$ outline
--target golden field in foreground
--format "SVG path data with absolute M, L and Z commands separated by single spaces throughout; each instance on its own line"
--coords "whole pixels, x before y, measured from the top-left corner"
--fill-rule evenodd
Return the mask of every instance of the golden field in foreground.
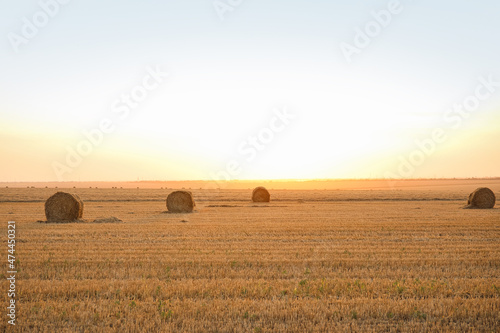
M 170 190 L 163 189 L 59 188 L 0 188 L 0 214 L 4 231 L 1 241 L 2 255 L 7 266 L 7 221 L 16 221 L 17 293 L 18 306 L 16 330 L 30 332 L 99 331 L 142 332 L 218 332 L 431 331 L 500 331 L 500 204 L 491 210 L 464 210 L 468 194 L 478 186 L 490 185 L 499 199 L 500 181 L 441 182 L 424 181 L 394 189 L 369 187 L 333 190 L 271 190 L 271 203 L 252 204 L 249 189 L 192 190 L 198 206 L 193 214 L 166 214 L 165 200 Z M 49 224 L 36 222 L 44 219 L 44 201 L 58 190 L 76 193 L 85 202 L 84 223 Z M 123 223 L 91 223 L 95 218 L 117 216 Z M 3 273 L 0 288 L 7 295 L 8 284 Z M 6 330 L 8 317 L 3 313 L 0 330 Z M 8 297 L 2 297 L 1 308 L 6 311 Z

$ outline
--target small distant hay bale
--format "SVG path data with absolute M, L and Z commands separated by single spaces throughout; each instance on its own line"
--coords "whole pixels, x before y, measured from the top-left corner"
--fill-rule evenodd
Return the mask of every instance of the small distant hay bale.
M 465 208 L 491 209 L 495 206 L 496 198 L 494 193 L 491 189 L 487 188 L 478 188 L 473 192 L 469 195 L 468 204 Z
M 83 217 L 83 213 L 84 205 L 81 199 L 77 195 L 63 192 L 58 192 L 51 196 L 45 203 L 45 214 L 48 222 L 70 222 L 75 221 Z
M 270 200 L 270 194 L 266 188 L 262 187 L 257 187 L 253 190 L 252 195 L 252 201 L 255 202 L 269 202 Z
M 167 208 L 169 212 L 174 213 L 192 213 L 195 207 L 195 202 L 193 198 L 192 193 L 188 191 L 174 191 L 168 195 L 166 202 Z

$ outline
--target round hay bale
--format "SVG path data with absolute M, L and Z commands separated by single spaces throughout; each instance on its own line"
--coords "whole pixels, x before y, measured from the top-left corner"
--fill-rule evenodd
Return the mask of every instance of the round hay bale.
M 63 192 L 58 192 L 51 196 L 45 203 L 45 214 L 48 222 L 69 222 L 77 220 L 82 218 L 84 205 L 81 199 L 76 195 Z
M 491 189 L 487 188 L 478 188 L 473 192 L 469 195 L 468 204 L 468 208 L 490 209 L 495 206 L 496 198 L 494 193 Z
M 167 208 L 169 212 L 174 213 L 192 213 L 195 207 L 195 203 L 191 192 L 187 191 L 174 191 L 168 195 L 166 202 Z
M 252 193 L 252 201 L 255 202 L 269 202 L 270 200 L 270 194 L 266 188 L 262 187 L 258 187 L 254 189 Z

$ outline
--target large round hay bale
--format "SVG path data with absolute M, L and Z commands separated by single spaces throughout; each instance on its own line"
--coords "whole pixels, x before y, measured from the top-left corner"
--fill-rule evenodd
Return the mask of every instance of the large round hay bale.
M 490 209 L 495 206 L 496 198 L 494 193 L 491 189 L 487 188 L 479 188 L 472 192 L 469 196 L 468 203 L 468 207 L 471 208 Z
M 252 201 L 255 202 L 269 202 L 270 200 L 270 194 L 266 188 L 262 187 L 258 187 L 254 189 L 252 193 Z
M 195 203 L 191 192 L 187 191 L 174 191 L 168 195 L 166 202 L 167 208 L 169 212 L 174 213 L 192 213 L 195 207 Z
M 84 205 L 81 199 L 77 195 L 63 192 L 58 192 L 51 196 L 45 203 L 45 214 L 48 222 L 69 222 L 77 220 L 82 218 Z

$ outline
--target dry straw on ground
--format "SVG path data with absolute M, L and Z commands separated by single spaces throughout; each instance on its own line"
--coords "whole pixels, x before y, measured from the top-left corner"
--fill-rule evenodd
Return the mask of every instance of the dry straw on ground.
M 75 221 L 82 218 L 84 205 L 81 199 L 77 195 L 63 192 L 58 192 L 51 196 L 45 203 L 45 214 L 48 222 L 68 222 Z
M 270 200 L 270 194 L 266 188 L 262 187 L 258 187 L 254 189 L 252 193 L 252 201 L 255 202 L 269 202 Z
M 487 188 L 478 188 L 473 192 L 469 195 L 468 204 L 465 208 L 470 208 L 489 209 L 493 208 L 495 205 L 496 198 L 494 193 L 491 189 Z
M 46 332 L 100 331 L 139 332 L 382 332 L 497 332 L 499 327 L 500 299 L 500 283 L 498 210 L 457 210 L 457 202 L 468 203 L 464 196 L 485 181 L 440 181 L 416 180 L 399 190 L 359 190 L 361 182 L 354 181 L 352 190 L 337 191 L 338 182 L 331 183 L 333 190 L 319 191 L 301 189 L 272 191 L 282 209 L 274 205 L 248 201 L 253 189 L 220 189 L 216 197 L 202 191 L 192 193 L 204 201 L 201 214 L 160 214 L 154 203 L 159 200 L 163 202 L 172 190 L 136 190 L 135 186 L 118 191 L 80 187 L 76 193 L 93 201 L 85 204 L 87 223 L 73 223 L 69 225 L 31 223 L 39 218 L 43 201 L 56 192 L 44 189 L 0 188 L 0 215 L 16 221 L 19 229 L 21 271 L 17 274 L 21 295 L 15 324 L 19 331 Z M 125 223 L 96 224 L 90 221 L 102 216 L 123 218 Z M 10 324 L 5 320 L 0 320 L 0 332 L 8 332 Z M 500 180 L 488 180 L 491 190 L 500 189 Z M 8 289 L 9 282 L 4 279 L 3 290 Z M 7 307 L 7 297 L 0 305 Z M 366 186 L 375 187 L 371 181 Z
M 115 217 L 109 217 L 107 218 L 100 218 L 93 220 L 93 223 L 122 223 L 123 221 Z
M 195 207 L 195 203 L 191 192 L 187 191 L 176 191 L 169 194 L 166 201 L 167 208 L 169 212 L 174 213 L 188 213 L 193 212 Z

